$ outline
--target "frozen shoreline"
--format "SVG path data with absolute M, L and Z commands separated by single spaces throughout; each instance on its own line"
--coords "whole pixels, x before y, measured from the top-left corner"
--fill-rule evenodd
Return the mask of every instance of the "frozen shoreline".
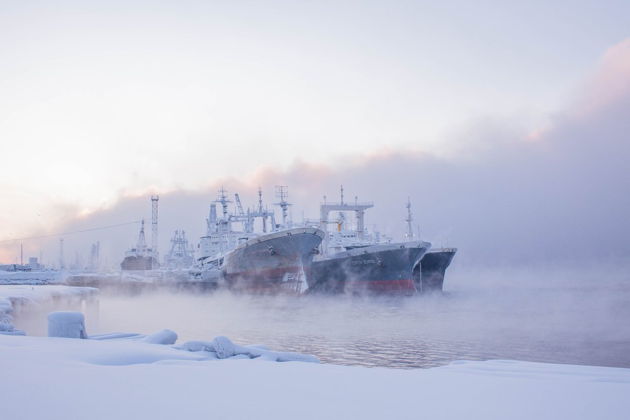
M 10 271 L 0 270 L 0 285 L 19 285 L 21 284 L 36 285 L 59 284 L 67 277 L 68 273 L 64 271 L 49 270 L 39 271 Z
M 215 360 L 203 351 L 188 351 L 169 346 L 130 340 L 94 340 L 9 336 L 0 336 L 0 369 L 5 380 L 0 381 L 0 411 L 5 418 L 24 419 L 110 418 L 127 419 L 152 418 L 295 418 L 306 419 L 337 418 L 419 418 L 460 419 L 465 418 L 508 419 L 625 419 L 630 408 L 630 369 L 507 361 L 461 362 L 438 368 L 411 370 L 351 367 L 297 362 L 271 363 L 260 359 L 234 360 Z
M 31 305 L 47 304 L 56 301 L 63 300 L 69 303 L 79 304 L 83 301 L 95 298 L 99 293 L 98 289 L 87 287 L 75 287 L 59 285 L 0 285 L 0 332 L 10 333 L 16 331 L 13 323 L 14 313 L 24 307 Z
M 394 418 L 477 419 L 625 419 L 630 409 L 630 369 L 499 360 L 480 362 L 462 361 L 436 368 L 408 370 L 356 367 L 298 362 L 315 360 L 310 356 L 269 351 L 261 347 L 234 346 L 228 341 L 196 341 L 172 346 L 174 333 L 164 330 L 147 337 L 135 334 L 100 334 L 87 340 L 77 339 L 0 335 L 0 416 L 14 419 L 52 419 L 85 418 L 102 419 L 219 418 L 294 419 L 350 418 L 373 419 Z M 98 289 L 66 286 L 6 286 L 0 286 L 0 314 L 10 317 L 15 305 L 43 304 L 55 299 L 81 300 L 97 297 Z M 272 363 L 289 360 L 296 362 Z

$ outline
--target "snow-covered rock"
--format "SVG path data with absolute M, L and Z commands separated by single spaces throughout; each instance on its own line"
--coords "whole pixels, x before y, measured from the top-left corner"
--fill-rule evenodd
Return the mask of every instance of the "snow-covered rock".
M 203 341 L 188 341 L 177 347 L 191 352 L 206 352 L 210 353 L 218 359 L 235 358 L 260 358 L 264 360 L 280 362 L 295 361 L 315 363 L 319 363 L 319 361 L 315 356 L 297 353 L 272 351 L 263 346 L 241 346 L 233 343 L 229 338 L 222 336 L 217 336 L 211 342 Z
M 165 329 L 158 332 L 149 335 L 141 339 L 144 342 L 154 344 L 173 345 L 177 340 L 178 336 L 173 330 Z
M 79 312 L 61 311 L 53 312 L 48 315 L 48 337 L 77 338 L 84 339 L 88 338 L 85 326 L 85 322 L 83 314 Z
M 224 359 L 233 356 L 237 354 L 237 350 L 235 345 L 227 337 L 219 336 L 214 338 L 211 344 L 216 354 L 219 359 Z

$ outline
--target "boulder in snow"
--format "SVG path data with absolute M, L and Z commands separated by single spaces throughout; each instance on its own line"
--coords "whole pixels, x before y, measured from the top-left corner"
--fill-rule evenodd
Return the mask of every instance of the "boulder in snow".
M 149 335 L 143 338 L 142 341 L 147 343 L 156 344 L 171 345 L 175 343 L 178 337 L 174 331 L 167 329 L 165 329 L 158 332 Z
M 233 356 L 237 353 L 235 344 L 225 336 L 219 336 L 215 337 L 211 343 L 218 358 L 221 359 L 228 358 Z
M 289 352 L 277 352 L 271 351 L 262 346 L 242 346 L 235 344 L 225 336 L 219 336 L 210 342 L 204 341 L 192 341 L 186 342 L 176 348 L 193 352 L 198 352 L 202 351 L 216 354 L 217 359 L 236 358 L 260 358 L 266 360 L 279 362 L 294 361 L 319 363 L 319 361 L 315 356 L 304 354 Z

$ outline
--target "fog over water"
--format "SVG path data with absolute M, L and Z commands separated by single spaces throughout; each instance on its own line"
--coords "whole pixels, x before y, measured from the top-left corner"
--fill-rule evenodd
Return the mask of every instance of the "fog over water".
M 222 334 L 241 344 L 263 344 L 279 350 L 313 353 L 326 363 L 404 368 L 421 368 L 442 365 L 461 359 L 513 359 L 561 363 L 630 367 L 630 276 L 626 267 L 599 269 L 595 267 L 560 269 L 544 268 L 521 270 L 468 270 L 455 266 L 447 275 L 446 292 L 440 296 L 397 299 L 364 299 L 344 297 L 256 297 L 223 293 L 207 294 L 152 292 L 134 296 L 101 294 L 99 316 L 87 313 L 88 334 L 116 331 L 150 333 L 167 327 L 178 333 L 180 343 L 189 340 L 209 340 Z M 33 334 L 45 334 L 45 313 L 17 321 L 18 326 Z

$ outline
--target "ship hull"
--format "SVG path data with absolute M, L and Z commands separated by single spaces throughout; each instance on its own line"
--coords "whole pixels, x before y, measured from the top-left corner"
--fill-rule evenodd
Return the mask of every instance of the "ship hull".
M 350 250 L 319 261 L 313 261 L 311 274 L 308 278 L 310 293 L 339 294 L 343 293 L 363 295 L 411 295 L 416 293 L 416 287 L 413 278 L 413 270 L 430 246 L 427 242 L 413 242 L 396 244 L 376 245 Z
M 444 248 L 429 251 L 424 255 L 419 264 L 415 267 L 413 276 L 416 287 L 419 293 L 433 293 L 442 291 L 446 270 L 451 263 L 457 251 L 457 248 Z
M 232 290 L 258 294 L 276 294 L 280 293 L 299 294 L 306 289 L 306 279 L 310 273 L 312 260 L 324 236 L 324 232 L 315 228 L 299 228 L 276 232 L 251 239 L 225 255 L 222 271 L 227 287 Z
M 125 271 L 138 271 L 151 270 L 159 267 L 156 259 L 154 257 L 136 256 L 127 256 L 121 263 L 121 269 Z

